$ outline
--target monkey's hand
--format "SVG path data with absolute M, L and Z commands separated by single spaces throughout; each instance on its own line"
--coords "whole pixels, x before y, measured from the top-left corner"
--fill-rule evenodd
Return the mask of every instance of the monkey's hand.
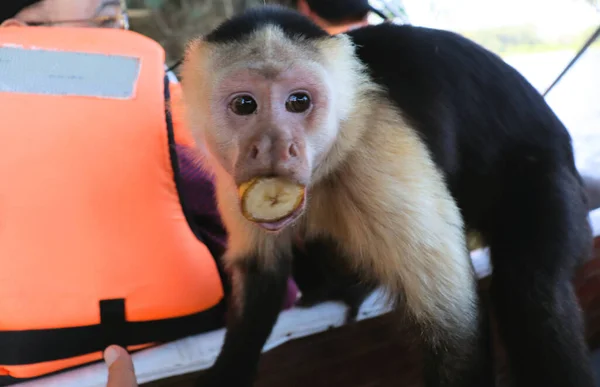
M 249 221 L 258 223 L 270 229 L 278 229 L 283 227 L 296 217 L 301 209 L 304 202 L 305 194 L 305 187 L 301 185 L 282 178 L 268 177 L 270 178 L 255 178 L 243 184 L 239 187 L 239 193 L 241 204 L 242 213 Z

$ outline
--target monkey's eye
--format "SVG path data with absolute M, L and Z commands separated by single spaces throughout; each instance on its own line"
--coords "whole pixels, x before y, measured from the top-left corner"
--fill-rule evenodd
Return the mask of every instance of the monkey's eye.
M 247 95 L 242 95 L 233 99 L 230 105 L 231 110 L 238 115 L 249 115 L 254 113 L 257 108 L 257 104 L 255 100 L 251 97 Z
M 311 103 L 310 98 L 306 93 L 295 93 L 290 96 L 286 102 L 286 108 L 289 112 L 298 113 L 305 112 L 309 108 Z

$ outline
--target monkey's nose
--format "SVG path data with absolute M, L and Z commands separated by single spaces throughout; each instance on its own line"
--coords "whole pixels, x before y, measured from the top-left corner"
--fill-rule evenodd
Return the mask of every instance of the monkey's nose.
M 250 159 L 254 160 L 263 159 L 267 159 L 271 161 L 286 161 L 299 156 L 299 149 L 297 144 L 292 141 L 283 141 L 276 143 L 274 147 L 267 146 L 263 141 L 251 144 L 249 155 Z
M 292 141 L 282 141 L 277 143 L 273 151 L 274 152 L 272 156 L 275 162 L 286 162 L 299 156 L 299 151 L 298 147 L 296 143 Z
M 288 148 L 286 157 L 287 156 L 290 157 L 297 157 L 298 155 L 298 148 L 296 144 L 295 143 L 291 143 Z
M 268 153 L 272 150 L 272 139 L 265 136 L 250 144 L 249 148 L 248 157 L 252 160 L 258 160 L 267 158 Z
M 264 136 L 264 137 L 248 143 L 241 155 L 236 161 L 235 172 L 235 180 L 240 184 L 258 176 L 275 176 L 286 177 L 292 180 L 301 182 L 304 184 L 310 179 L 310 170 L 308 167 L 308 163 L 305 146 L 301 139 L 285 138 L 275 138 Z
M 285 161 L 289 160 L 298 156 L 298 148 L 296 144 L 292 142 L 291 143 L 287 143 L 281 148 L 283 148 L 281 152 L 280 153 L 280 160 Z

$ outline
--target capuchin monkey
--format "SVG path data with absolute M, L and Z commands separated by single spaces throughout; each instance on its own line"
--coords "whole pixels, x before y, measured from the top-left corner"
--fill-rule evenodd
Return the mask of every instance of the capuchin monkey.
M 261 352 L 278 316 L 292 267 L 294 240 L 327 243 L 359 276 L 383 288 L 415 331 L 423 352 L 425 386 L 473 387 L 495 385 L 486 308 L 478 296 L 476 279 L 466 244 L 466 231 L 476 231 L 490 248 L 493 267 L 491 299 L 516 387 L 593 387 L 594 381 L 579 307 L 571 282 L 576 266 L 590 255 L 592 238 L 583 183 L 575 167 L 570 135 L 539 93 L 518 72 L 493 53 L 455 33 L 420 27 L 383 24 L 332 36 L 295 11 L 274 6 L 254 8 L 228 20 L 208 34 L 189 43 L 182 74 L 187 117 L 202 154 L 200 163 L 215 176 L 218 207 L 230 236 L 224 260 L 232 271 L 232 301 L 224 344 L 214 366 L 198 382 L 198 386 L 252 386 Z M 277 221 L 251 221 L 244 215 L 238 191 L 255 177 L 284 177 L 304 187 L 304 195 L 296 211 Z

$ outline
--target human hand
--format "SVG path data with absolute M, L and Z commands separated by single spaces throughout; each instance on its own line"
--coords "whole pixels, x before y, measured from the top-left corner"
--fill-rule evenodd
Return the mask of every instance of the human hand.
M 137 381 L 135 375 L 133 362 L 131 357 L 127 351 L 121 347 L 113 345 L 107 348 L 104 352 L 104 360 L 108 367 L 108 378 L 107 387 L 138 387 Z

